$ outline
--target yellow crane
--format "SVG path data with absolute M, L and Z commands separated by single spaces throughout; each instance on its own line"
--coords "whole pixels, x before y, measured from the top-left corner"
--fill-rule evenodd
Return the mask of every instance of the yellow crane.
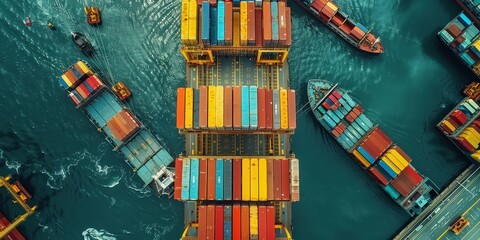
M 13 202 L 19 204 L 25 211 L 25 213 L 19 216 L 7 227 L 0 231 L 0 239 L 2 239 L 18 226 L 18 225 L 24 221 L 36 210 L 37 206 L 31 207 L 25 202 L 32 197 L 18 181 L 12 184 L 10 182 L 12 176 L 2 177 L 0 175 L 0 187 L 6 187 L 7 191 L 13 198 Z

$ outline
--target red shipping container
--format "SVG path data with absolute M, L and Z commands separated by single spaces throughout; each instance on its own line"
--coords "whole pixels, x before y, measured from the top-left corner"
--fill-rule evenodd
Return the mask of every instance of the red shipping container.
M 266 107 L 265 105 L 266 125 L 265 123 L 266 129 L 271 130 L 273 127 L 273 94 L 272 90 L 268 89 L 266 89 L 265 94 L 265 101 Z
M 207 237 L 206 239 L 214 239 L 215 235 L 215 206 L 213 205 L 208 205 L 207 208 L 207 229 L 206 233 Z
M 85 85 L 86 83 L 84 82 L 80 84 L 79 85 L 78 87 L 82 89 L 87 95 L 87 97 L 90 96 L 91 92 L 92 91 L 89 91 L 87 87 Z
M 234 86 L 233 89 L 233 112 L 234 116 L 233 119 L 233 123 L 234 129 L 241 129 L 241 116 L 242 112 L 241 105 L 241 88 L 238 86 Z
M 225 86 L 224 89 L 224 127 L 229 129 L 232 128 L 233 124 L 233 94 L 232 87 L 228 86 Z
M 443 132 L 447 134 L 451 134 L 454 132 L 449 128 L 448 128 L 443 122 L 440 126 Z
M 241 200 L 242 198 L 241 194 L 242 194 L 241 186 L 242 182 L 242 178 L 241 174 L 242 168 L 242 163 L 241 159 L 234 159 L 233 162 L 233 200 Z
M 267 221 L 266 210 L 266 206 L 258 206 L 258 240 L 266 240 L 267 238 Z
M 322 103 L 322 107 L 323 106 L 325 110 L 329 110 L 331 108 L 330 103 L 329 105 L 326 101 Z
M 456 110 L 451 114 L 451 118 L 458 122 L 459 124 L 460 122 L 460 125 L 465 123 L 468 119 L 466 115 L 461 111 L 460 110 Z
M 287 7 L 286 10 L 286 15 L 287 33 L 287 37 L 286 44 L 287 46 L 291 46 L 292 42 L 292 38 L 291 23 L 291 12 L 290 7 Z
M 207 231 L 207 207 L 204 205 L 200 205 L 199 207 L 198 226 L 198 239 L 206 239 Z
M 416 186 L 422 182 L 423 181 L 423 177 L 419 174 L 409 165 L 403 171 L 411 183 L 415 186 Z
M 388 184 L 388 180 L 374 167 L 371 167 L 368 171 L 371 176 L 379 183 L 383 185 L 387 185 Z
M 286 14 L 286 3 L 284 2 L 278 2 L 278 21 L 279 41 L 279 45 L 283 45 L 282 46 L 286 44 L 287 36 Z
M 239 204 L 234 204 L 232 208 L 232 240 L 240 240 L 241 238 L 241 209 Z
M 295 90 L 290 89 L 289 91 L 288 89 L 288 111 L 289 129 L 295 129 L 296 127 L 296 107 Z
M 255 10 L 255 20 L 256 18 L 255 25 L 255 45 L 258 46 L 263 46 L 263 31 L 262 22 L 262 9 L 258 8 L 257 8 Z
M 241 208 L 241 227 L 240 225 L 241 231 L 241 239 L 244 240 L 250 240 L 250 225 L 249 221 L 250 217 L 249 212 L 249 206 L 247 205 L 242 205 Z
M 391 186 L 392 185 L 403 197 L 407 197 L 411 190 L 408 185 L 408 180 L 407 182 L 401 181 L 399 177 L 395 178 L 397 179 L 392 180 Z
M 233 9 L 232 2 L 230 1 L 225 1 L 224 7 L 225 9 L 225 17 L 224 26 L 225 30 L 224 34 L 224 38 L 227 45 L 232 45 L 233 43 Z
M 375 156 L 378 155 L 378 150 L 372 146 L 371 142 L 367 140 L 368 141 L 366 141 L 361 144 L 362 148 L 366 150 L 370 155 L 371 156 L 375 159 L 376 159 Z
M 282 195 L 282 200 L 290 200 L 290 170 L 289 165 L 290 167 L 289 160 L 287 159 L 283 159 L 282 162 L 282 177 L 281 175 L 282 183 L 282 191 L 281 189 Z
M 335 138 L 338 138 L 340 135 L 340 133 L 336 130 L 335 129 L 331 131 L 332 135 L 334 135 Z
M 274 166 L 273 159 L 267 159 L 267 200 L 274 200 L 274 176 L 273 178 L 274 170 Z
M 88 91 L 86 92 L 81 88 L 80 87 L 81 86 L 76 87 L 75 89 L 80 95 L 83 99 L 84 99 L 88 97 Z
M 265 103 L 265 89 L 263 88 L 258 88 L 258 94 L 257 92 L 258 99 L 257 103 L 258 111 L 258 129 L 260 130 L 265 129 L 266 123 Z
M 182 180 L 182 165 L 183 160 L 180 158 L 176 158 L 175 161 L 175 166 L 174 191 L 174 199 L 176 200 L 180 200 L 181 198 Z
M 248 2 L 247 3 L 247 35 L 248 45 L 255 45 L 255 21 L 255 3 L 250 1 Z
M 281 178 L 282 170 L 282 162 L 280 159 L 276 159 L 273 161 L 274 169 L 273 175 L 274 183 L 274 200 L 281 200 L 282 198 L 282 176 Z
M 393 143 L 391 139 L 378 127 L 377 127 L 375 131 L 381 139 L 385 142 L 386 142 L 386 144 L 390 146 Z
M 450 117 L 449 117 L 445 120 L 447 121 L 452 125 L 453 125 L 455 129 L 459 128 L 460 124 L 460 123 L 454 120 Z
M 263 20 L 263 44 L 269 46 L 267 45 L 271 44 L 272 38 L 272 28 L 271 21 L 272 23 L 271 16 L 271 6 L 270 2 L 263 1 L 263 8 L 262 6 L 263 14 L 262 12 Z
M 224 206 L 222 205 L 217 205 L 216 208 L 215 215 L 216 213 L 215 220 L 215 240 L 223 240 L 224 232 Z
M 216 185 L 215 187 L 216 181 L 216 160 L 214 159 L 208 159 L 207 181 L 207 199 L 210 200 L 215 200 L 215 191 Z
M 96 81 L 94 76 L 89 76 L 91 77 L 88 77 L 86 81 L 88 82 L 90 86 L 93 86 L 91 87 L 95 90 L 99 88 L 98 87 L 101 85 Z
M 93 75 L 93 76 L 95 80 L 99 86 L 104 85 L 102 81 L 97 75 Z
M 208 167 L 207 166 L 207 159 L 203 159 L 203 158 L 199 160 L 199 200 L 206 200 L 207 198 L 207 171 Z
M 72 93 L 70 93 L 69 96 L 75 103 L 77 106 L 80 104 L 80 99 L 79 99 Z
M 207 86 L 202 86 L 200 87 L 199 102 L 199 127 L 202 129 L 204 129 L 208 127 L 208 95 Z
M 379 151 L 379 156 L 378 154 L 377 158 L 381 156 L 386 150 L 389 147 L 386 144 L 381 142 L 381 139 L 379 142 L 379 137 L 374 133 L 376 132 L 372 132 L 372 134 L 368 137 L 372 142 L 374 145 Z
M 178 88 L 177 91 L 177 99 L 176 118 L 176 127 L 180 129 L 182 129 L 184 128 L 185 120 L 185 88 Z
M 267 230 L 266 228 L 267 234 L 267 240 L 275 240 L 275 210 L 274 206 L 267 206 L 266 209 L 266 214 Z

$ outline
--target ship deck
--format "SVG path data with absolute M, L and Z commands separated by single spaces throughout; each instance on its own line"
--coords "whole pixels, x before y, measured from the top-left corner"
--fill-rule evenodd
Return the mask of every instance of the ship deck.
M 186 87 L 198 88 L 200 86 L 254 86 L 273 89 L 284 88 L 289 88 L 288 67 L 288 61 L 281 65 L 255 65 L 255 57 L 216 57 L 216 62 L 212 65 L 187 65 L 186 74 Z

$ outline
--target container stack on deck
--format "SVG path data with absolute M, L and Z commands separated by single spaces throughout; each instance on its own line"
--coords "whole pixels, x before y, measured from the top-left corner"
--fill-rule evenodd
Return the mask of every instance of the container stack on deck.
M 480 164 L 480 151 L 479 147 L 480 141 L 480 119 L 477 118 L 480 116 L 480 106 L 476 101 L 468 97 L 464 99 L 447 114 L 437 125 L 441 132 L 447 136 L 467 157 L 475 163 Z M 478 95 L 478 92 L 472 90 L 474 95 Z M 478 85 L 478 83 L 473 83 L 473 85 Z M 466 89 L 471 89 L 471 85 Z
M 115 151 L 119 151 L 133 170 L 142 180 L 145 186 L 151 186 L 156 194 L 160 195 L 164 194 L 171 195 L 173 192 L 174 173 L 167 168 L 174 161 L 170 155 L 160 144 L 152 134 L 132 113 L 109 89 L 99 76 L 95 74 L 89 66 L 84 61 L 78 61 L 64 72 L 64 73 L 58 80 L 60 85 L 68 94 L 77 107 L 81 109 L 88 117 L 98 130 L 104 134 L 106 140 L 113 146 Z
M 182 51 L 187 61 L 186 87 L 177 88 L 176 126 L 186 139 L 186 155 L 180 155 L 175 161 L 175 176 L 174 199 L 185 202 L 185 230 L 182 239 L 291 239 L 291 202 L 299 201 L 299 162 L 290 151 L 290 138 L 296 127 L 296 106 L 295 91 L 288 86 L 288 63 L 281 61 L 276 51 L 287 54 L 291 41 L 291 12 L 285 1 L 210 1 L 182 0 L 181 31 Z M 190 61 L 185 49 L 191 51 L 211 51 L 214 59 L 212 63 L 206 64 Z M 274 61 L 266 64 L 255 58 L 265 49 L 266 59 Z M 198 55 L 206 56 L 205 52 L 199 52 Z M 189 56 L 197 57 L 194 53 Z

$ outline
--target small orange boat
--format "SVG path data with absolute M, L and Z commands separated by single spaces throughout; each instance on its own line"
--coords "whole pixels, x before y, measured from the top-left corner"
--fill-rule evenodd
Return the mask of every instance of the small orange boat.
M 98 8 L 93 6 L 89 7 L 85 6 L 84 9 L 85 12 L 87 16 L 87 22 L 91 25 L 100 25 L 101 23 L 101 14 Z
M 123 101 L 130 97 L 131 96 L 131 92 L 126 85 L 122 82 L 115 83 L 112 87 L 113 92 Z

